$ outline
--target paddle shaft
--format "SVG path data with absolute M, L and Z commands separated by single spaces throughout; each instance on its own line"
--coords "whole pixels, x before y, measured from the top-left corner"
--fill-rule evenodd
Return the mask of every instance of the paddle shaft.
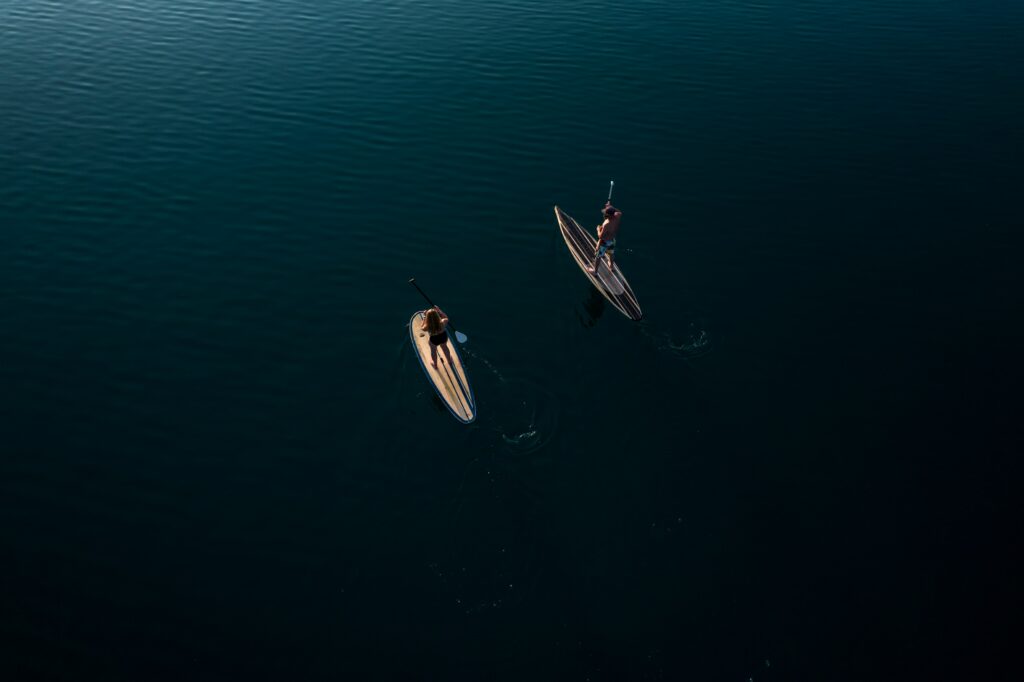
M 409 282 L 423 297 L 431 307 L 436 307 L 432 301 L 420 287 L 416 282 L 414 278 L 410 278 Z M 448 325 L 455 334 L 457 339 L 459 339 L 460 335 L 465 339 L 465 335 L 458 332 L 449 318 Z M 460 338 L 460 342 L 463 342 Z
M 614 180 L 610 181 L 610 186 L 607 200 L 609 203 L 611 199 L 614 186 Z

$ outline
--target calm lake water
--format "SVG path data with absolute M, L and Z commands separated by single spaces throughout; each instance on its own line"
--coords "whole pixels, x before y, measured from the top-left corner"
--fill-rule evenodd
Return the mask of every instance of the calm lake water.
M 1024 3 L 939 2 L 495 0 L 5 1 L 0 7 L 0 676 L 6 680 L 307 679 L 780 680 L 989 679 L 1019 666 L 1021 429 L 1019 413 L 1024 87 Z M 463 350 L 478 401 L 478 422 L 462 427 L 440 406 L 413 355 L 404 324 L 423 301 L 406 282 L 412 275 L 470 338 Z M 647 315 L 634 324 L 602 301 L 569 256 L 551 210 L 557 203 L 586 226 L 597 224 L 610 179 L 624 216 L 617 257 Z

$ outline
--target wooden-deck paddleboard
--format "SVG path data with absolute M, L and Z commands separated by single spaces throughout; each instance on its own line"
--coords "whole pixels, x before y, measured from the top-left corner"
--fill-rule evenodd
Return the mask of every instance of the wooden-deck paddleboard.
M 640 320 L 643 316 L 639 303 L 617 263 L 612 270 L 608 268 L 607 257 L 602 257 L 599 261 L 596 274 L 589 272 L 588 268 L 592 263 L 598 240 L 586 231 L 570 216 L 555 205 L 554 210 L 563 237 L 573 257 L 579 266 L 602 295 L 617 309 L 632 320 Z
M 431 355 L 428 333 L 422 330 L 423 312 L 419 311 L 412 316 L 409 322 L 409 331 L 414 351 L 420 364 L 441 400 L 456 419 L 465 424 L 473 422 L 476 417 L 475 401 L 468 377 L 454 342 L 454 333 L 449 331 L 448 347 L 451 353 L 452 365 L 440 347 L 437 350 L 437 368 L 430 365 Z

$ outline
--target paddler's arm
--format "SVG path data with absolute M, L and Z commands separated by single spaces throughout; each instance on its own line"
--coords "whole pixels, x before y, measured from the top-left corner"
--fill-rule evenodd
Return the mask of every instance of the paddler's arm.
M 449 319 L 445 312 L 435 305 L 434 308 L 438 313 L 440 315 L 442 324 L 447 324 Z

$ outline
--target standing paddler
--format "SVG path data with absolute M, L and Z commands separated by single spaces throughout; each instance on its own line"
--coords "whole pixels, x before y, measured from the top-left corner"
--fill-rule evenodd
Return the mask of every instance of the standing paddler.
M 599 259 L 607 253 L 609 272 L 614 269 L 614 253 L 616 242 L 616 238 L 620 225 L 622 212 L 611 204 L 609 192 L 609 198 L 603 210 L 604 220 L 597 228 L 598 243 L 596 248 L 592 266 L 588 268 L 589 272 L 595 273 Z

